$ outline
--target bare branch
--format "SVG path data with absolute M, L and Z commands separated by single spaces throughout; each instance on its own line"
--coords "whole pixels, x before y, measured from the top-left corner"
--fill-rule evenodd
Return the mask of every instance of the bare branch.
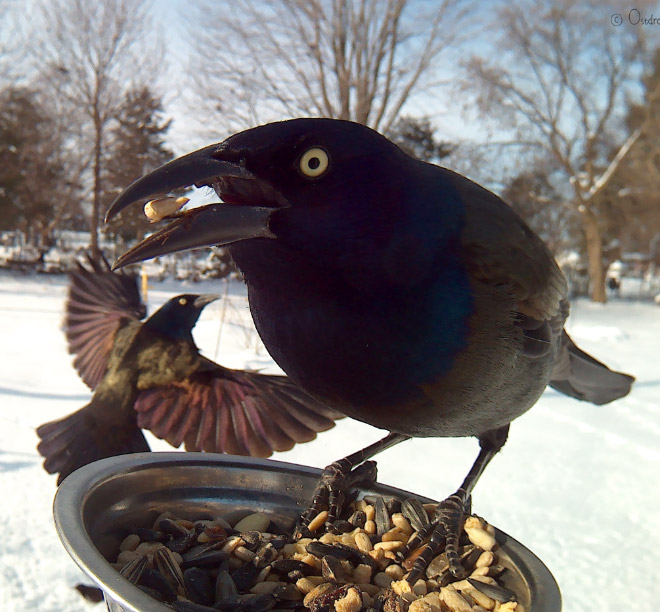
M 497 55 L 492 54 L 489 59 L 473 58 L 466 66 L 468 74 L 464 88 L 476 92 L 481 106 L 494 121 L 512 130 L 520 139 L 537 141 L 563 172 L 566 182 L 572 190 L 571 206 L 579 213 L 586 241 L 594 299 L 604 299 L 604 276 L 601 259 L 602 243 L 601 230 L 607 210 L 599 205 L 595 197 L 606 187 L 618 167 L 640 137 L 640 131 L 625 132 L 621 121 L 627 98 L 637 85 L 635 77 L 643 59 L 643 31 L 638 28 L 614 29 L 606 19 L 596 19 L 596 15 L 607 15 L 608 5 L 587 0 L 545 0 L 540 3 L 527 0 L 513 9 L 500 10 L 498 25 L 502 32 Z M 623 142 L 611 160 L 612 142 Z
M 280 0 L 268 3 L 245 0 L 220 0 L 200 4 L 197 19 L 189 19 L 195 66 L 191 69 L 196 93 L 220 114 L 221 123 L 240 122 L 248 115 L 270 120 L 290 116 L 308 114 L 355 120 L 385 130 L 412 97 L 426 90 L 431 82 L 435 63 L 441 55 L 456 51 L 452 47 L 464 34 L 468 8 L 474 0 L 444 0 L 440 3 L 412 0 Z M 244 110 L 254 103 L 254 114 Z M 225 99 L 218 103 L 219 91 Z M 201 18 L 205 27 L 199 27 Z
M 602 190 L 607 184 L 619 166 L 621 162 L 631 149 L 642 133 L 642 128 L 638 126 L 630 135 L 617 152 L 610 163 L 605 170 L 591 186 L 585 197 L 587 200 L 592 198 Z

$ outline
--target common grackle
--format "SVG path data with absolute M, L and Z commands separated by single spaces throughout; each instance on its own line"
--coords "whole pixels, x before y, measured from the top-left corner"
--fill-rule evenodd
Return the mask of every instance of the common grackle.
M 192 330 L 205 306 L 218 296 L 184 294 L 173 298 L 142 323 L 146 309 L 140 298 L 135 277 L 111 271 L 107 262 L 90 259 L 91 270 L 81 266 L 72 274 L 65 319 L 65 329 L 70 351 L 76 354 L 74 365 L 83 380 L 95 392 L 89 404 L 63 419 L 41 425 L 36 431 L 41 439 L 37 449 L 45 458 L 44 467 L 50 473 L 59 472 L 58 484 L 75 469 L 100 458 L 150 450 L 141 429 L 147 429 L 177 447 L 184 443 L 187 450 L 210 451 L 267 457 L 275 450 L 288 450 L 297 442 L 310 441 L 319 432 L 330 428 L 341 415 L 321 405 L 284 377 L 227 369 L 200 355 L 193 341 Z
M 461 573 L 456 553 L 460 522 L 480 474 L 507 439 L 509 423 L 531 407 L 548 384 L 572 397 L 602 405 L 627 394 L 634 378 L 611 370 L 577 348 L 562 328 L 568 313 L 566 281 L 542 240 L 496 195 L 453 171 L 413 159 L 377 132 L 356 123 L 325 119 L 297 119 L 256 127 L 168 163 L 130 185 L 108 210 L 109 219 L 129 204 L 188 185 L 211 186 L 223 201 L 176 215 L 173 222 L 119 258 L 116 267 L 182 249 L 225 243 L 246 280 L 252 316 L 268 351 L 291 379 L 313 396 L 342 413 L 391 432 L 386 438 L 327 467 L 311 507 L 304 513 L 301 530 L 323 503 L 329 505 L 331 524 L 342 501 L 341 487 L 351 476 L 351 470 L 381 450 L 411 437 L 477 436 L 480 453 L 459 489 L 444 502 L 428 546 L 408 578 L 414 582 L 438 546 L 445 546 L 453 574 Z

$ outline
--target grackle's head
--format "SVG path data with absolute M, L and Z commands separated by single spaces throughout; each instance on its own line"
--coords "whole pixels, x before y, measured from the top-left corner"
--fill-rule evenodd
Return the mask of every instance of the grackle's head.
M 218 144 L 209 146 L 172 161 L 133 183 L 112 204 L 105 219 L 111 218 L 131 203 L 153 198 L 182 187 L 194 185 L 212 187 L 223 202 L 192 209 L 175 216 L 172 222 L 120 257 L 116 267 L 172 252 L 210 245 L 224 245 L 247 240 L 277 240 L 291 248 L 330 258 L 354 248 L 373 252 L 403 233 L 408 215 L 405 211 L 407 188 L 415 180 L 412 175 L 426 165 L 411 158 L 380 134 L 360 124 L 333 119 L 295 119 L 265 125 L 241 132 Z
M 175 339 L 190 339 L 192 330 L 196 323 L 202 311 L 206 306 L 220 297 L 214 294 L 182 294 L 172 298 L 162 306 L 145 322 L 145 326 Z

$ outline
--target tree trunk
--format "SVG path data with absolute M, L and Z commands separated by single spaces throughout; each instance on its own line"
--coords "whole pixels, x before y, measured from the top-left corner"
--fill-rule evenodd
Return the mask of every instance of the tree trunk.
M 587 206 L 581 212 L 581 218 L 585 235 L 588 264 L 589 292 L 592 301 L 601 303 L 605 303 L 607 299 L 605 285 L 605 272 L 602 259 L 602 238 L 596 217 L 592 210 Z
M 90 250 L 95 261 L 99 260 L 98 230 L 101 193 L 101 162 L 103 127 L 97 110 L 95 107 L 94 118 L 95 135 L 94 150 L 93 183 L 93 194 L 92 211 L 90 221 Z

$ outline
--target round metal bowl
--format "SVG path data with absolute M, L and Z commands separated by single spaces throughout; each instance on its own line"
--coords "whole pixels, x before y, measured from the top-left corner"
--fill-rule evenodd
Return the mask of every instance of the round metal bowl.
M 207 511 L 211 516 L 231 512 L 265 512 L 282 529 L 289 528 L 309 501 L 321 472 L 317 469 L 283 462 L 215 454 L 169 452 L 165 453 L 143 453 L 109 458 L 87 465 L 66 478 L 59 488 L 54 501 L 55 524 L 63 544 L 78 566 L 102 589 L 109 612 L 172 612 L 169 608 L 151 598 L 118 574 L 107 561 L 116 556 L 120 541 L 137 527 L 150 526 L 160 513 L 167 511 L 184 518 L 195 518 Z M 501 531 L 496 530 L 499 562 L 508 568 L 502 580 L 505 585 L 517 593 L 526 612 L 561 612 L 561 599 L 559 589 L 551 573 L 533 553 Z M 363 493 L 406 498 L 414 494 L 376 483 L 373 487 L 363 489 Z

